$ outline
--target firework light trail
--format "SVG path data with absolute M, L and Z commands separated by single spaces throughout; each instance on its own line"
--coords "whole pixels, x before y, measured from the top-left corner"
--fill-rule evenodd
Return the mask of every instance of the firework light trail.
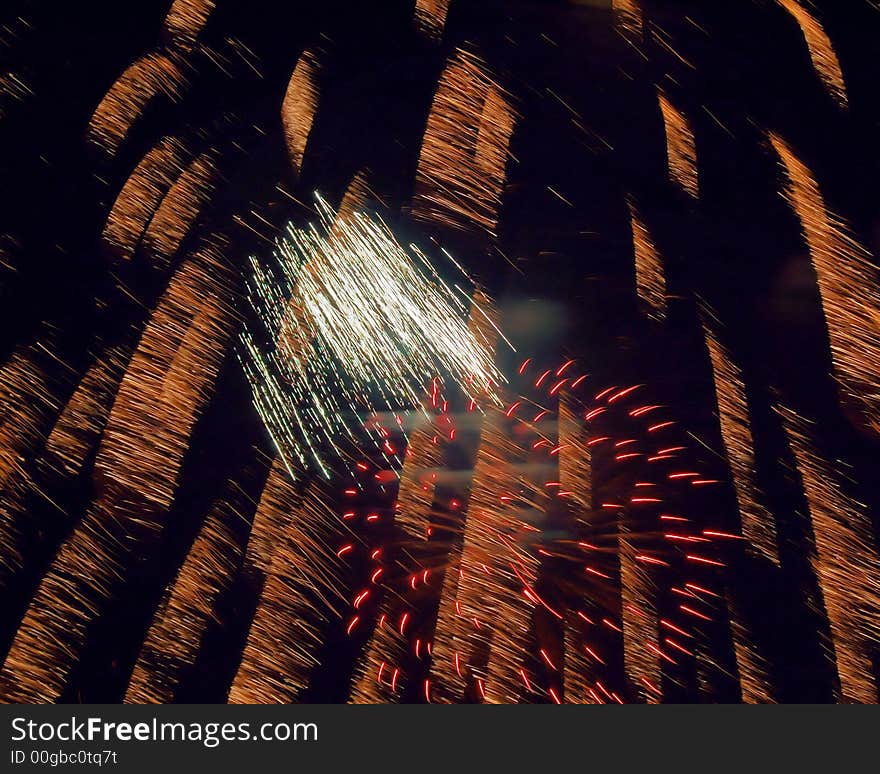
M 161 270 L 167 271 L 181 244 L 204 207 L 212 200 L 218 181 L 217 153 L 212 149 L 195 158 L 181 173 L 161 200 L 143 234 L 142 244 L 151 264 Z
M 128 3 L 28 4 L 0 19 L 0 161 L 7 195 L 0 211 L 0 634 L 2 701 L 460 702 L 877 701 L 880 612 L 877 445 L 880 434 L 880 280 L 875 252 L 877 153 L 871 67 L 880 23 L 877 0 L 847 4 L 826 0 L 680 4 L 628 0 L 360 3 L 221 3 L 211 0 Z M 502 330 L 534 356 L 518 374 Z M 592 364 L 590 377 L 560 354 L 569 347 Z M 333 208 L 310 191 L 332 191 Z M 547 110 L 549 94 L 567 110 Z
M 325 502 L 319 482 L 312 482 L 301 492 L 284 467 L 275 462 L 258 507 L 244 563 L 259 573 L 263 580 L 258 606 L 250 626 L 244 650 L 229 695 L 229 703 L 290 703 L 301 699 L 312 672 L 319 664 L 322 625 L 343 599 L 339 592 L 338 566 L 341 561 L 335 553 L 327 530 L 335 524 L 334 513 Z
M 668 168 L 670 180 L 676 184 L 688 195 L 696 199 L 699 195 L 699 180 L 696 141 L 688 119 L 672 102 L 662 90 L 658 89 L 657 94 L 665 128 L 667 147 Z
M 162 53 L 151 53 L 131 65 L 120 77 L 96 109 L 89 126 L 89 134 L 92 140 L 105 149 L 108 155 L 115 155 L 135 124 L 149 105 L 162 96 L 172 101 L 179 101 L 188 81 L 182 65 L 169 56 Z
M 307 50 L 300 57 L 292 74 L 286 91 L 281 111 L 282 124 L 290 160 L 296 172 L 301 170 L 307 142 L 317 109 L 318 97 L 317 79 L 318 67 L 316 55 Z
M 247 499 L 239 481 L 229 481 L 224 493 L 212 506 L 174 580 L 165 591 L 139 652 L 126 692 L 125 701 L 129 703 L 171 703 L 193 670 L 212 622 L 219 618 L 218 608 L 221 601 L 230 591 L 238 575 L 244 555 L 238 533 L 251 525 L 247 515 Z
M 451 0 L 416 0 L 415 11 L 415 19 L 417 24 L 429 38 L 438 39 L 442 36 L 449 7 Z
M 177 137 L 166 137 L 144 156 L 121 189 L 109 213 L 101 238 L 117 259 L 131 259 L 153 215 L 168 190 L 185 168 L 188 155 L 185 145 Z
M 839 680 L 839 698 L 846 702 L 874 704 L 878 701 L 877 687 L 870 658 L 880 635 L 878 624 L 880 610 L 880 560 L 864 506 L 848 495 L 841 485 L 841 477 L 835 466 L 817 452 L 811 424 L 789 408 L 780 405 L 777 410 L 781 417 L 803 490 L 815 542 L 812 563 L 820 586 L 831 633 L 831 643 Z
M 732 637 L 741 693 L 742 702 L 746 704 L 768 704 L 775 703 L 774 693 L 770 678 L 769 664 L 756 647 L 752 633 L 744 621 L 743 615 L 729 593 L 727 597 L 727 609 L 729 614 Z
M 353 436 L 358 414 L 418 406 L 425 386 L 438 374 L 446 375 L 466 390 L 501 381 L 489 351 L 467 326 L 468 296 L 456 285 L 445 282 L 427 256 L 415 246 L 403 247 L 380 219 L 359 213 L 341 222 L 320 195 L 315 197 L 322 223 L 305 228 L 290 226 L 275 253 L 275 265 L 266 268 L 254 257 L 248 298 L 275 342 L 294 309 L 298 347 L 264 348 L 253 330 L 243 335 L 244 364 L 253 385 L 256 404 L 277 446 L 291 469 L 309 462 L 328 471 L 322 446 L 332 450 Z M 464 284 L 470 282 L 448 255 L 447 264 Z
M 537 379 L 532 398 L 520 398 L 502 409 L 470 398 L 463 411 L 452 411 L 452 395 L 432 390 L 434 444 L 447 454 L 475 443 L 471 472 L 417 464 L 407 471 L 411 458 L 406 456 L 398 487 L 390 486 L 399 476 L 375 455 L 366 456 L 351 472 L 360 484 L 346 491 L 368 493 L 351 501 L 341 520 L 364 533 L 363 546 L 348 542 L 339 552 L 347 559 L 368 555 L 367 583 L 352 599 L 348 632 L 374 627 L 351 695 L 356 702 L 415 700 L 501 702 L 536 701 L 596 703 L 661 700 L 666 671 L 694 655 L 701 623 L 718 615 L 713 577 L 724 565 L 715 557 L 718 543 L 739 539 L 687 517 L 688 494 L 717 483 L 687 465 L 686 447 L 676 442 L 675 422 L 663 419 L 663 407 L 637 400 L 639 386 L 605 388 L 591 403 L 587 375 L 578 373 L 569 361 L 547 371 L 529 370 L 527 360 L 521 374 Z M 397 514 L 412 478 L 422 483 L 418 513 L 431 516 L 427 531 L 415 541 L 403 528 L 377 533 L 389 497 Z M 593 505 L 587 478 L 597 481 L 604 500 Z M 672 592 L 659 579 L 675 569 Z M 595 451 L 601 458 L 599 472 L 588 460 Z M 625 680 L 622 684 L 614 663 L 624 663 Z M 403 432 L 390 424 L 395 439 Z
M 45 440 L 53 417 L 60 407 L 57 380 L 49 375 L 54 372 L 50 365 L 57 357 L 54 351 L 55 346 L 51 335 L 31 346 L 18 348 L 0 371 L 0 394 L 3 400 L 3 414 L 0 420 L 0 529 L 0 588 L 8 589 L 11 577 L 25 565 L 28 524 L 25 496 L 33 485 L 32 471 L 24 461 L 35 452 Z
M 628 197 L 627 202 L 630 215 L 636 272 L 636 283 L 638 295 L 645 305 L 648 316 L 661 322 L 665 319 L 667 309 L 666 282 L 662 258 L 647 227 L 644 222 L 632 197 Z
M 416 179 L 416 191 L 412 205 L 413 217 L 429 223 L 467 231 L 477 228 L 494 237 L 501 204 L 509 144 L 516 118 L 509 98 L 492 78 L 480 56 L 458 48 L 448 62 L 437 88 L 422 143 Z
M 23 700 L 57 701 L 87 644 L 90 629 L 125 585 L 127 568 L 138 546 L 150 545 L 160 533 L 179 482 L 179 474 L 194 423 L 208 401 L 233 330 L 234 316 L 229 303 L 230 278 L 227 264 L 216 246 L 205 246 L 180 267 L 145 330 L 115 398 L 95 464 L 94 478 L 100 482 L 100 493 L 78 525 L 62 545 L 35 594 L 8 653 L 0 677 L 5 693 Z M 92 568 L 86 576 L 78 570 L 84 566 Z
M 759 494 L 754 478 L 754 448 L 745 386 L 741 371 L 714 330 L 710 312 L 705 312 L 704 317 L 705 340 L 709 352 L 714 379 L 721 435 L 735 488 L 742 526 L 743 535 L 754 550 L 775 564 L 779 564 L 774 518 L 759 501 Z
M 784 195 L 799 219 L 817 280 L 831 347 L 832 360 L 845 403 L 855 406 L 868 427 L 880 434 L 880 284 L 876 267 L 872 264 L 870 254 L 855 240 L 846 224 L 827 208 L 819 186 L 809 169 L 797 156 L 788 144 L 776 134 L 770 132 L 769 139 L 780 159 L 787 178 Z
M 4 548 L 0 557 L 0 588 L 11 592 L 20 572 L 28 566 L 27 554 L 46 540 L 46 525 L 34 516 L 27 496 L 33 492 L 50 503 L 54 510 L 62 507 L 54 501 L 58 492 L 78 476 L 94 451 L 104 427 L 129 354 L 127 348 L 111 348 L 100 355 L 84 375 L 49 431 L 34 470 L 21 467 L 10 472 L 2 481 L 3 502 L 0 508 L 0 544 Z M 27 419 L 35 411 L 44 412 L 55 407 L 54 399 L 47 391 L 36 403 L 31 396 L 27 412 L 18 414 L 17 420 Z M 19 443 L 29 435 L 19 427 L 16 434 Z M 62 508 L 65 524 L 71 516 L 67 509 Z M 35 382 L 31 380 L 29 384 L 32 391 Z M 4 380 L 8 378 L 8 372 L 4 372 Z
M 618 24 L 625 34 L 634 41 L 641 38 L 644 22 L 642 9 L 638 0 L 612 0 L 612 5 Z
M 196 40 L 215 8 L 216 4 L 213 0 L 174 0 L 163 22 L 162 32 L 168 39 L 171 44 L 183 47 L 190 47 L 194 45 Z
M 830 96 L 843 108 L 848 108 L 848 96 L 840 64 L 830 39 L 819 21 L 797 0 L 776 0 L 796 21 L 807 45 L 812 62 L 816 72 Z
M 563 391 L 559 399 L 558 442 L 561 450 L 558 461 L 560 486 L 562 490 L 570 493 L 569 497 L 579 506 L 577 519 L 586 526 L 588 522 L 587 515 L 593 510 L 592 461 L 592 448 L 587 430 L 582 425 L 580 421 L 579 401 L 571 392 Z

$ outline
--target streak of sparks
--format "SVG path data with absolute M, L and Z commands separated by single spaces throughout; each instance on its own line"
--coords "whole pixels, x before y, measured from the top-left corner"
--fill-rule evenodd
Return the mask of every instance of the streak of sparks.
M 699 182 L 696 141 L 687 117 L 674 105 L 662 90 L 658 89 L 658 98 L 665 127 L 669 176 L 671 181 L 678 185 L 685 193 L 695 199 L 699 197 Z
M 57 356 L 51 333 L 31 346 L 18 348 L 0 370 L 0 396 L 3 408 L 0 420 L 0 550 L 0 588 L 7 592 L 16 573 L 25 566 L 30 521 L 26 501 L 27 494 L 34 486 L 33 470 L 27 461 L 39 449 L 51 427 L 52 418 L 56 415 L 60 407 L 59 385 L 52 367 Z
M 216 5 L 215 0 L 174 0 L 163 22 L 163 33 L 171 44 L 186 47 L 193 46 L 200 32 L 207 22 Z
M 165 137 L 144 156 L 121 189 L 109 213 L 102 235 L 103 240 L 117 258 L 130 260 L 152 217 L 168 190 L 184 169 L 189 154 L 184 144 L 177 138 Z
M 291 76 L 285 95 L 281 111 L 282 124 L 290 160 L 297 174 L 301 170 L 306 147 L 317 109 L 318 99 L 318 88 L 317 84 L 318 66 L 316 56 L 310 51 L 305 51 L 299 59 Z
M 449 7 L 451 0 L 416 0 L 415 11 L 415 20 L 420 29 L 430 38 L 438 39 L 442 36 Z
M 637 551 L 623 534 L 620 538 L 620 561 L 623 635 L 624 643 L 624 667 L 631 684 L 638 687 L 645 702 L 656 703 L 659 699 L 656 693 L 645 689 L 645 680 L 654 685 L 660 684 L 661 667 L 657 652 L 659 646 L 657 613 L 653 598 L 656 592 L 651 578 L 644 565 L 637 561 Z
M 483 61 L 474 54 L 458 49 L 450 59 L 438 85 L 421 147 L 412 212 L 417 219 L 462 230 L 481 229 L 494 237 L 501 205 L 509 143 L 515 124 L 516 116 L 510 104 L 510 99 L 492 79 Z
M 236 578 L 243 554 L 235 529 L 244 520 L 239 510 L 244 504 L 239 490 L 230 485 L 226 494 L 215 503 L 205 520 L 174 580 L 166 590 L 141 647 L 125 696 L 127 703 L 171 703 L 180 685 L 196 662 L 209 626 L 216 617 L 219 600 L 228 592 Z
M 162 96 L 173 102 L 179 101 L 188 82 L 183 66 L 172 57 L 163 53 L 150 53 L 133 63 L 118 79 L 104 97 L 96 109 L 89 124 L 88 132 L 90 139 L 104 148 L 109 155 L 115 155 L 133 127 L 148 106 Z
M 876 268 L 872 265 L 868 252 L 851 236 L 847 225 L 826 207 L 822 193 L 813 175 L 785 141 L 773 132 L 768 136 L 781 161 L 788 180 L 784 194 L 791 207 L 799 218 L 817 280 L 831 347 L 831 356 L 844 401 L 856 407 L 867 425 L 875 433 L 880 433 L 880 306 L 880 287 Z
M 91 628 L 126 581 L 126 570 L 136 547 L 149 545 L 161 531 L 177 487 L 180 470 L 193 425 L 209 399 L 227 345 L 231 343 L 234 316 L 228 300 L 232 281 L 218 245 L 206 245 L 180 267 L 149 322 L 116 396 L 95 462 L 95 479 L 100 482 L 100 494 L 62 546 L 40 583 L 12 643 L 0 675 L 3 695 L 25 701 L 57 701 L 87 644 Z
M 612 0 L 612 7 L 619 25 L 626 34 L 634 40 L 641 39 L 644 22 L 642 9 L 638 0 Z
M 327 470 L 321 444 L 332 450 L 354 435 L 359 413 L 418 407 L 423 388 L 438 373 L 446 375 L 466 391 L 501 381 L 488 349 L 467 326 L 465 299 L 443 280 L 426 255 L 416 247 L 403 248 L 383 222 L 361 213 L 334 223 L 333 212 L 323 199 L 316 197 L 322 226 L 290 227 L 275 253 L 276 266 L 268 270 L 253 258 L 249 300 L 272 336 L 282 331 L 296 343 L 290 346 L 286 337 L 273 352 L 264 352 L 252 331 L 243 334 L 244 364 L 254 389 L 255 401 L 274 442 L 291 467 L 305 464 L 308 457 L 323 470 Z M 294 310 L 296 327 L 291 331 L 281 325 Z
M 628 196 L 627 203 L 629 209 L 634 251 L 636 274 L 636 284 L 638 296 L 644 303 L 649 316 L 662 322 L 666 316 L 667 302 L 665 273 L 661 256 L 647 227 L 644 223 L 633 198 Z
M 808 48 L 811 59 L 816 72 L 830 96 L 843 108 L 848 108 L 848 96 L 840 64 L 830 39 L 819 21 L 797 0 L 776 0 L 781 5 L 797 22 Z
M 317 482 L 310 483 L 301 495 L 284 466 L 275 460 L 259 503 L 245 557 L 245 566 L 254 568 L 264 579 L 257 608 L 249 630 L 241 661 L 228 696 L 229 703 L 290 703 L 299 699 L 319 661 L 318 654 L 322 644 L 320 626 L 339 599 L 338 559 L 329 549 L 332 539 L 334 515 L 326 503 Z
M 864 506 L 848 496 L 841 486 L 838 470 L 817 452 L 810 425 L 790 408 L 779 406 L 777 410 L 781 417 L 802 485 L 815 540 L 815 554 L 810 558 L 821 590 L 830 627 L 833 652 L 840 684 L 840 699 L 846 702 L 877 703 L 878 695 L 871 655 L 880 633 L 878 626 L 880 607 L 880 560 Z
M 773 689 L 768 678 L 768 665 L 754 644 L 754 640 L 741 612 L 728 593 L 727 605 L 729 613 L 732 638 L 739 679 L 742 701 L 746 704 L 766 704 L 775 703 Z
M 757 486 L 754 480 L 755 458 L 745 386 L 741 371 L 732 358 L 730 353 L 714 332 L 707 314 L 703 324 L 706 344 L 711 358 L 722 441 L 733 478 L 742 527 L 743 535 L 755 551 L 779 566 L 775 523 L 772 515 L 760 502 Z
M 182 172 L 161 200 L 143 234 L 143 244 L 152 265 L 167 271 L 174 256 L 202 210 L 212 199 L 218 180 L 217 153 L 211 150 L 197 156 Z

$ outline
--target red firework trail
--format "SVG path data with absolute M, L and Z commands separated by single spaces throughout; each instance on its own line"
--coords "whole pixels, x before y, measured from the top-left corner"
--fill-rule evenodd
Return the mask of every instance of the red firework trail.
M 645 401 L 642 384 L 598 390 L 571 360 L 546 370 L 525 362 L 521 375 L 537 385 L 499 409 L 472 402 L 458 412 L 436 381 L 427 401 L 433 411 L 431 451 L 423 444 L 429 433 L 424 426 L 411 434 L 410 449 L 400 475 L 369 455 L 353 467 L 352 500 L 340 517 L 363 538 L 362 546 L 340 546 L 343 558 L 363 561 L 365 582 L 353 597 L 345 627 L 351 632 L 371 631 L 352 695 L 354 702 L 439 701 L 611 703 L 662 700 L 664 682 L 698 651 L 702 626 L 723 612 L 723 597 L 712 590 L 723 567 L 717 544 L 739 538 L 703 524 L 684 509 L 692 492 L 716 481 L 699 472 L 662 407 Z M 374 430 L 398 447 L 406 443 L 402 417 L 374 422 Z M 454 470 L 435 462 L 458 454 L 473 455 L 472 468 Z M 420 483 L 418 506 L 404 514 L 400 501 Z M 417 538 L 407 525 L 417 512 L 425 530 Z M 389 525 L 383 513 L 395 513 L 400 527 Z

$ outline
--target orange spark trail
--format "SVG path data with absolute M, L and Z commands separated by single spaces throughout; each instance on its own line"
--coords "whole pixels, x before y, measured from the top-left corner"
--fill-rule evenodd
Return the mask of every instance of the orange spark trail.
M 876 269 L 872 264 L 868 252 L 851 236 L 847 225 L 826 207 L 820 188 L 809 170 L 779 136 L 770 131 L 769 139 L 780 158 L 788 180 L 784 194 L 791 207 L 799 218 L 817 280 L 831 347 L 832 360 L 844 402 L 856 408 L 872 431 L 880 434 L 880 286 Z
M 515 124 L 515 115 L 508 98 L 490 76 L 484 62 L 475 55 L 458 48 L 448 62 L 437 88 L 426 128 L 420 153 L 412 211 L 417 219 L 466 231 L 476 227 L 494 236 L 501 205 L 509 143 Z
M 174 0 L 163 22 L 163 33 L 169 43 L 184 47 L 193 47 L 200 32 L 207 22 L 216 5 L 215 0 Z
M 425 540 L 430 522 L 431 507 L 433 500 L 433 486 L 427 479 L 427 475 L 440 464 L 441 456 L 439 447 L 432 442 L 435 434 L 434 428 L 429 425 L 413 431 L 407 450 L 405 462 L 402 470 L 395 513 L 395 523 L 403 532 L 406 538 L 414 540 Z
M 317 85 L 318 67 L 317 59 L 311 51 L 305 51 L 300 57 L 291 76 L 282 105 L 281 114 L 282 125 L 290 159 L 296 174 L 301 170 L 306 147 L 318 105 L 319 94 Z
M 277 457 L 273 463 L 257 507 L 247 545 L 245 559 L 245 566 L 266 574 L 271 572 L 277 546 L 282 544 L 285 534 L 289 529 L 294 510 L 301 503 L 301 496 L 295 483 L 291 478 L 282 462 Z
M 220 598 L 233 585 L 243 554 L 243 549 L 236 537 L 236 527 L 244 518 L 245 499 L 239 489 L 230 482 L 225 495 L 215 503 L 205 520 L 174 580 L 165 591 L 143 643 L 126 692 L 125 701 L 129 703 L 171 703 L 179 685 L 196 662 L 207 630 L 217 614 L 216 607 Z
M 661 665 L 657 650 L 660 646 L 658 634 L 658 618 L 654 600 L 655 592 L 654 585 L 644 565 L 635 559 L 638 552 L 622 533 L 619 539 L 619 547 L 621 582 L 621 599 L 624 651 L 624 670 L 632 686 L 639 691 L 646 703 L 658 703 L 661 697 L 655 692 L 646 688 L 645 679 L 652 685 L 659 686 L 661 682 Z
M 710 355 L 713 372 L 720 429 L 726 457 L 733 479 L 742 528 L 743 535 L 752 549 L 778 566 L 779 562 L 774 516 L 760 503 L 758 489 L 754 479 L 755 463 L 754 450 L 745 385 L 741 371 L 726 348 L 709 325 L 709 315 L 706 314 L 703 325 L 706 345 Z
M 60 487 L 80 474 L 96 446 L 107 419 L 114 394 L 128 357 L 129 348 L 119 347 L 106 351 L 85 374 L 51 428 L 41 453 L 35 461 L 36 477 L 31 469 L 20 468 L 3 484 L 0 502 L 0 544 L 2 551 L 0 558 L 0 589 L 11 589 L 16 581 L 16 573 L 26 567 L 26 558 L 35 540 L 42 542 L 45 525 L 34 517 L 28 497 L 31 492 L 45 499 L 55 508 L 62 510 L 55 498 Z M 63 513 L 69 519 L 73 514 Z
M 620 27 L 630 37 L 641 37 L 644 23 L 643 14 L 641 7 L 638 0 L 612 0 L 612 7 Z
M 768 679 L 768 665 L 755 646 L 752 635 L 728 592 L 727 604 L 742 701 L 746 704 L 764 704 L 775 703 L 772 688 Z
M 492 358 L 496 358 L 499 334 L 500 313 L 493 299 L 484 292 L 480 287 L 476 287 L 471 298 L 471 309 L 468 321 L 468 330 L 480 345 L 484 346 Z
M 233 281 L 218 246 L 208 245 L 182 264 L 149 321 L 114 402 L 95 463 L 94 479 L 98 495 L 78 526 L 63 543 L 36 592 L 16 634 L 0 675 L 0 693 L 10 701 L 54 702 L 62 695 L 70 674 L 81 657 L 93 622 L 100 618 L 110 601 L 125 588 L 127 566 L 135 559 L 135 549 L 144 550 L 158 539 L 177 487 L 180 470 L 194 424 L 212 394 L 215 379 L 233 333 L 235 318 L 229 303 Z
M 516 514 L 499 502 L 499 492 L 514 492 L 517 481 L 510 464 L 514 447 L 499 428 L 503 413 L 492 411 L 483 420 L 482 435 L 474 468 L 472 488 L 467 510 L 459 570 L 447 572 L 444 582 L 444 601 L 449 601 L 446 585 L 457 586 L 452 610 L 441 608 L 438 618 L 432 662 L 433 682 L 444 685 L 444 692 L 451 693 L 456 682 L 464 689 L 464 682 L 456 677 L 457 671 L 453 666 L 456 653 L 460 654 L 462 675 L 482 680 L 485 701 L 492 703 L 514 702 L 523 689 L 519 671 L 523 664 L 533 605 L 522 594 L 523 581 L 534 586 L 538 565 L 535 558 L 516 546 L 524 527 Z M 475 660 L 483 648 L 489 649 L 488 663 L 484 669 Z
M 8 71 L 0 74 L 0 120 L 2 120 L 7 116 L 12 102 L 16 102 L 21 101 L 34 93 L 31 84 L 30 79 L 20 72 Z
M 676 184 L 688 195 L 696 199 L 699 195 L 699 183 L 696 141 L 688 121 L 684 114 L 675 107 L 662 90 L 658 89 L 658 98 L 664 122 L 667 148 L 668 168 L 670 180 Z
M 595 679 L 594 663 L 586 654 L 583 644 L 583 622 L 575 615 L 569 615 L 566 619 L 564 635 L 564 687 L 566 703 L 577 704 L 590 704 L 595 703 L 590 694 L 591 685 Z
M 61 401 L 56 393 L 59 386 L 50 376 L 57 367 L 57 356 L 54 351 L 54 343 L 50 340 L 18 348 L 0 370 L 0 484 L 0 588 L 6 588 L 10 577 L 24 566 L 26 559 L 26 541 L 24 537 L 31 521 L 26 506 L 26 496 L 34 484 L 31 462 L 49 431 L 51 421 L 59 410 Z
M 428 37 L 436 40 L 442 37 L 450 2 L 450 0 L 416 0 L 415 11 L 415 20 L 417 25 Z
M 106 424 L 113 400 L 131 351 L 127 346 L 111 347 L 101 355 L 84 375 L 56 421 L 46 441 L 42 462 L 47 467 L 67 477 L 79 475 L 88 456 L 96 446 Z
M 830 39 L 820 23 L 796 0 L 776 0 L 779 4 L 792 16 L 799 26 L 807 46 L 815 71 L 829 94 L 843 108 L 848 108 L 848 96 L 840 64 Z
M 18 348 L 0 370 L 0 403 L 3 409 L 0 419 L 0 487 L 5 487 L 16 474 L 26 474 L 25 460 L 36 448 L 44 436 L 47 424 L 60 407 L 50 375 L 58 363 L 53 343 L 49 342 Z
M 229 693 L 229 703 L 290 703 L 296 701 L 307 686 L 312 671 L 318 664 L 318 653 L 322 645 L 321 628 L 330 614 L 336 615 L 334 603 L 344 598 L 339 591 L 339 561 L 331 545 L 334 514 L 324 501 L 317 485 L 309 484 L 301 496 L 282 463 L 276 460 L 263 491 L 246 551 L 245 566 L 264 577 L 263 586 L 239 667 Z
M 461 543 L 454 542 L 448 554 L 447 568 L 444 575 L 435 628 L 431 667 L 431 681 L 435 686 L 435 694 L 439 700 L 449 703 L 457 703 L 463 692 L 463 685 L 461 681 L 466 665 L 463 654 L 464 646 L 456 632 L 458 615 L 456 604 L 461 576 L 458 570 L 461 565 Z
M 174 182 L 161 201 L 144 233 L 143 243 L 153 267 L 167 269 L 185 237 L 191 229 L 203 207 L 211 200 L 219 179 L 219 172 L 217 166 L 218 157 L 216 151 L 210 150 L 194 159 Z
M 186 148 L 176 137 L 165 137 L 144 156 L 123 186 L 110 211 L 101 238 L 117 259 L 131 259 L 153 215 L 168 190 L 184 169 L 189 154 Z
M 580 403 L 570 391 L 561 392 L 559 405 L 558 440 L 560 451 L 558 456 L 559 478 L 562 490 L 572 493 L 570 497 L 576 505 L 576 519 L 581 526 L 588 526 L 590 515 L 593 509 L 592 482 L 592 450 L 588 443 L 588 433 L 581 422 Z
M 504 184 L 510 139 L 514 131 L 516 117 L 509 103 L 509 99 L 496 84 L 490 84 L 483 106 L 477 133 L 475 152 L 476 164 L 495 189 L 500 191 Z
M 179 101 L 182 91 L 189 84 L 180 64 L 167 55 L 160 53 L 150 53 L 133 63 L 110 88 L 97 107 L 89 123 L 88 135 L 91 140 L 104 148 L 108 155 L 115 155 L 135 123 L 141 116 L 147 107 L 161 95 L 173 102 Z
M 366 204 L 370 192 L 366 172 L 362 171 L 356 174 L 347 187 L 344 193 L 337 212 L 337 222 L 333 225 L 336 228 L 348 221 L 354 216 L 356 212 Z
M 637 293 L 640 299 L 644 302 L 648 316 L 662 322 L 665 318 L 667 309 L 666 280 L 662 259 L 655 245 L 649 230 L 643 221 L 632 197 L 628 197 L 627 202 L 630 214 L 634 251 Z
M 810 558 L 820 586 L 831 631 L 831 642 L 840 682 L 840 701 L 873 704 L 879 700 L 874 675 L 872 654 L 880 633 L 880 564 L 865 507 L 848 496 L 840 486 L 840 475 L 831 463 L 815 452 L 816 445 L 808 423 L 793 411 L 781 406 L 776 409 L 782 418 L 788 441 L 801 480 L 815 539 L 815 554 Z

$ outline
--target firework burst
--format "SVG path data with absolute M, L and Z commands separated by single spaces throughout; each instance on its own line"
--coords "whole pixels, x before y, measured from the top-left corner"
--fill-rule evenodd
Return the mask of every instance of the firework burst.
M 347 627 L 352 637 L 370 633 L 352 693 L 355 701 L 609 702 L 661 700 L 666 680 L 677 680 L 681 662 L 697 653 L 701 626 L 718 614 L 719 543 L 740 538 L 711 528 L 688 511 L 690 493 L 718 483 L 685 464 L 690 455 L 663 407 L 639 400 L 640 385 L 597 390 L 571 360 L 542 371 L 525 362 L 520 377 L 534 380 L 526 395 L 501 408 L 470 398 L 458 412 L 449 407 L 456 402 L 436 385 L 426 403 L 433 408 L 433 421 L 413 433 L 400 472 L 383 467 L 375 454 L 357 463 L 343 519 L 361 538 L 344 546 L 345 558 L 365 564 L 367 584 L 355 594 Z M 372 420 L 404 444 L 406 421 L 399 417 Z M 450 460 L 472 458 L 471 467 L 449 468 Z M 418 513 L 421 535 L 409 528 Z
M 880 597 L 877 443 L 880 430 L 880 278 L 877 271 L 875 44 L 880 31 L 879 3 L 820 0 L 682 4 L 632 0 L 243 4 L 200 0 L 132 3 L 25 3 L 0 19 L 0 161 L 7 195 L 0 213 L 0 588 L 2 592 L 0 698 L 5 701 L 462 702 L 877 701 Z M 588 359 L 601 376 L 545 353 L 553 336 Z M 500 330 L 537 354 L 518 374 Z M 342 190 L 337 210 L 308 192 Z
M 256 404 L 279 450 L 290 466 L 312 464 L 329 471 L 322 447 L 339 451 L 341 444 L 352 438 L 359 414 L 418 406 L 424 386 L 440 372 L 469 392 L 501 381 L 485 343 L 477 338 L 466 323 L 471 299 L 457 284 L 447 284 L 425 253 L 413 245 L 403 247 L 382 220 L 360 213 L 339 221 L 324 199 L 316 198 L 322 224 L 302 229 L 291 226 L 275 253 L 275 265 L 267 269 L 253 258 L 250 302 L 276 346 L 264 349 L 253 331 L 243 336 L 243 361 L 253 386 Z M 447 253 L 447 264 L 458 276 L 457 282 L 471 283 Z M 396 454 L 389 444 L 383 442 L 389 456 Z M 477 305 L 471 314 L 487 315 Z

